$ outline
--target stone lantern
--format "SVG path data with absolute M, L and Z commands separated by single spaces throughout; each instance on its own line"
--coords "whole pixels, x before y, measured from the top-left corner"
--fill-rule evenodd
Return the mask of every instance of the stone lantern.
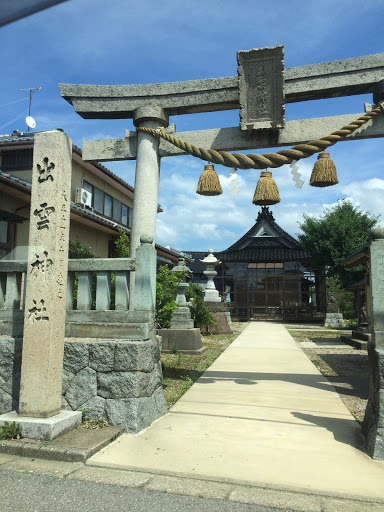
M 207 348 L 202 346 L 201 333 L 199 328 L 194 328 L 194 322 L 191 318 L 191 313 L 186 301 L 185 290 L 189 285 L 187 280 L 193 272 L 185 265 L 184 254 L 181 252 L 178 263 L 170 272 L 183 275 L 182 279 L 177 286 L 177 298 L 176 296 L 177 309 L 173 312 L 170 329 L 159 329 L 158 333 L 162 338 L 162 352 L 172 352 L 177 351 L 189 354 L 202 354 Z
M 190 310 L 186 303 L 185 291 L 189 284 L 186 279 L 193 273 L 185 264 L 184 254 L 181 252 L 177 266 L 173 267 L 171 271 L 172 273 L 183 274 L 182 280 L 177 284 L 177 293 L 176 302 L 178 307 L 173 314 L 171 324 L 171 329 L 191 329 L 194 327 L 194 323 L 191 317 Z
M 206 266 L 206 270 L 203 272 L 205 276 L 206 275 L 208 280 L 205 288 L 204 301 L 207 302 L 221 302 L 221 298 L 219 297 L 219 293 L 216 289 L 213 279 L 217 274 L 215 266 L 222 263 L 214 256 L 212 249 L 209 249 L 208 254 L 203 260 L 199 260 Z

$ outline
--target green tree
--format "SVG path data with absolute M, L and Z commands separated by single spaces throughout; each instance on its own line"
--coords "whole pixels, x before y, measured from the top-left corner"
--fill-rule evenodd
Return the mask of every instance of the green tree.
M 79 240 L 77 240 L 74 242 L 70 240 L 69 242 L 68 255 L 69 259 L 77 259 L 92 258 L 96 258 L 96 254 L 92 251 L 91 247 L 82 246 Z M 78 272 L 75 272 L 74 285 L 73 300 L 74 308 L 77 309 L 78 283 Z M 96 296 L 96 284 L 97 274 L 93 272 L 92 279 L 92 310 L 95 306 Z
M 169 328 L 171 323 L 172 315 L 177 307 L 176 301 L 177 289 L 177 284 L 182 280 L 183 276 L 179 273 L 172 273 L 166 265 L 164 265 L 159 268 L 156 278 L 156 321 L 161 328 Z
M 94 252 L 92 251 L 91 247 L 86 247 L 82 246 L 79 240 L 74 241 L 76 242 L 69 241 L 69 248 L 68 250 L 70 259 L 97 258 Z
M 201 286 L 196 283 L 190 283 L 189 287 L 186 290 L 186 298 L 191 304 L 190 306 L 191 316 L 194 321 L 195 327 L 201 328 L 202 326 L 215 324 L 215 321 L 213 315 L 204 303 L 204 292 Z
M 365 270 L 363 264 L 350 270 L 340 264 L 343 259 L 369 242 L 371 229 L 379 219 L 353 206 L 349 200 L 339 200 L 335 206 L 326 210 L 322 216 L 317 218 L 304 214 L 304 222 L 299 226 L 303 232 L 298 237 L 305 251 L 311 255 L 314 267 L 329 267 L 327 275 L 338 279 L 343 288 L 363 278 Z
M 120 258 L 128 258 L 129 256 L 129 238 L 126 232 L 121 229 L 119 231 L 120 235 L 119 237 L 114 243 L 116 249 L 117 257 Z
M 344 318 L 352 319 L 356 316 L 354 306 L 354 295 L 352 291 L 347 290 L 341 286 L 340 280 L 336 277 L 328 277 L 326 281 L 327 297 L 327 301 L 329 301 L 329 296 L 332 295 L 336 299 L 338 307 Z

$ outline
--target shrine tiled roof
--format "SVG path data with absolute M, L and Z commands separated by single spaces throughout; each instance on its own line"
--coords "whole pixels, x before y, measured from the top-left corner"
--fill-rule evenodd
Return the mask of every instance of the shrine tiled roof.
M 199 273 L 199 274 L 203 273 L 204 270 L 206 270 L 206 266 L 199 261 L 203 259 L 207 256 L 208 252 L 209 251 L 201 252 L 189 251 L 185 251 L 192 260 L 193 260 L 191 264 L 188 265 L 191 270 L 195 273 Z M 217 255 L 217 253 L 214 253 L 218 259 L 220 259 Z
M 218 253 L 215 254 L 217 258 L 223 261 L 242 262 L 276 262 L 299 261 L 310 259 L 308 255 L 303 249 L 295 249 L 284 247 L 254 247 L 250 248 L 246 248 L 241 250 L 229 250 Z
M 276 223 L 272 213 L 268 207 L 262 207 L 261 211 L 259 212 L 257 217 L 256 222 L 248 232 L 243 235 L 240 239 L 227 249 L 223 252 L 236 250 L 241 248 L 253 235 L 258 229 L 265 222 L 271 227 L 273 231 L 277 233 L 279 239 L 298 249 L 302 249 L 301 244 L 284 230 Z
M 267 207 L 263 207 L 259 213 L 256 222 L 251 229 L 236 242 L 226 250 L 214 252 L 216 258 L 224 262 L 258 262 L 262 263 L 267 262 L 282 262 L 307 261 L 311 258 L 303 249 L 300 243 L 285 231 L 276 223 L 272 214 Z M 207 255 L 208 251 L 202 252 L 194 251 L 190 253 L 194 261 L 190 266 L 194 273 L 201 274 L 205 270 L 205 266 L 199 261 Z M 258 234 L 263 228 L 266 232 L 264 236 Z

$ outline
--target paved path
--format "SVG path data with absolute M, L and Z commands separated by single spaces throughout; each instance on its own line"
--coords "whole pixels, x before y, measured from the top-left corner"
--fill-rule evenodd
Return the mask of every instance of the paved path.
M 171 408 L 170 412 L 139 435 L 126 434 L 90 459 L 87 464 L 188 476 L 206 479 L 248 482 L 252 485 L 301 490 L 317 493 L 340 493 L 352 496 L 384 499 L 384 463 L 373 461 L 358 448 L 361 442 L 359 427 L 327 379 L 320 374 L 281 324 L 259 322 L 251 323 L 181 399 Z

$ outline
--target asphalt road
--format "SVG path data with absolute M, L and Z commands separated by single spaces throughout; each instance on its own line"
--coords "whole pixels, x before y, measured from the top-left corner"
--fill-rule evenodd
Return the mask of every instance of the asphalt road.
M 219 500 L 196 498 L 115 486 L 97 483 L 76 481 L 46 476 L 2 471 L 0 477 L 0 512 L 66 512 L 91 510 L 93 512 L 109 511 L 118 512 L 142 511 L 159 512 L 187 512 L 191 511 L 206 512 L 276 512 L 277 509 L 268 508 L 260 506 L 237 503 Z M 284 512 L 280 508 L 278 512 Z

